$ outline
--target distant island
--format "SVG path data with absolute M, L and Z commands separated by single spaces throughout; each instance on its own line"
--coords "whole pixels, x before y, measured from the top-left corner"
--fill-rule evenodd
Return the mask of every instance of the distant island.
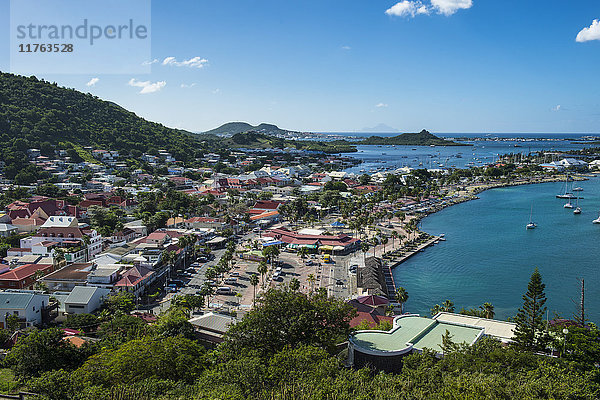
M 354 144 L 344 140 L 326 141 L 293 140 L 257 132 L 251 131 L 249 132 L 237 133 L 230 137 L 221 139 L 220 145 L 229 148 L 262 149 L 272 149 L 277 148 L 281 149 L 290 148 L 297 150 L 316 151 L 327 153 L 343 153 L 356 152 L 357 150 Z
M 391 137 L 372 136 L 356 143 L 360 145 L 399 145 L 422 146 L 471 146 L 468 144 L 460 143 L 443 139 L 430 133 L 426 130 L 422 130 L 421 132 L 415 133 L 405 133 Z
M 278 136 L 279 135 L 287 135 L 291 133 L 299 133 L 299 132 L 282 129 L 275 125 L 264 123 L 254 126 L 246 122 L 230 122 L 208 131 L 202 133 L 204 134 L 226 136 L 232 136 L 236 134 L 251 132 L 257 132 L 263 134 Z

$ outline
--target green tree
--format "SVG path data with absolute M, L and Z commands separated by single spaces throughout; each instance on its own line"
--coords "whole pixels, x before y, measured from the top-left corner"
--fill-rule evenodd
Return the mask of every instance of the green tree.
M 408 293 L 404 287 L 399 287 L 396 289 L 395 296 L 395 300 L 400 304 L 401 308 L 401 314 L 405 313 L 404 312 L 404 305 L 408 299 L 409 297 Z
M 541 351 L 545 349 L 544 333 L 545 329 L 543 318 L 546 311 L 545 302 L 546 304 L 546 297 L 544 292 L 545 286 L 542 282 L 542 277 L 537 267 L 531 276 L 527 291 L 523 297 L 523 307 L 519 309 L 515 319 L 516 326 L 514 339 L 517 346 L 523 349 L 531 351 Z
M 480 308 L 484 317 L 488 319 L 493 319 L 495 315 L 494 308 L 494 307 L 491 303 L 487 302 L 485 302 Z
M 300 281 L 296 278 L 292 278 L 290 281 L 290 282 L 289 286 L 291 290 L 295 291 L 299 290 L 300 286 Z
M 256 286 L 258 285 L 259 281 L 258 275 L 254 274 L 252 274 L 249 279 L 250 283 L 253 287 L 253 304 L 255 304 L 256 298 Z
M 207 361 L 204 348 L 192 340 L 181 337 L 166 337 L 160 340 L 149 337 L 126 342 L 115 349 L 106 349 L 91 357 L 73 374 L 76 382 L 103 386 L 107 388 L 122 383 L 130 384 L 150 378 L 166 379 L 190 383 L 194 381 L 206 367 Z
M 4 361 L 7 366 L 12 369 L 17 377 L 22 378 L 37 376 L 43 372 L 61 368 L 70 369 L 78 367 L 83 361 L 86 355 L 68 342 L 63 339 L 64 334 L 62 330 L 58 328 L 50 328 L 43 330 L 33 330 L 26 336 L 20 338 Z
M 349 322 L 355 314 L 354 309 L 344 301 L 327 297 L 326 291 L 321 290 L 310 296 L 284 287 L 268 289 L 257 301 L 258 304 L 225 334 L 223 348 L 228 354 L 233 355 L 245 349 L 252 349 L 260 354 L 269 355 L 281 350 L 287 346 L 312 345 L 324 348 L 330 351 L 334 350 L 336 344 L 345 339 L 350 332 Z
M 264 290 L 265 284 L 265 274 L 267 273 L 268 269 L 266 262 L 262 261 L 261 261 L 258 266 L 257 269 L 258 272 L 261 276 L 262 284 Z

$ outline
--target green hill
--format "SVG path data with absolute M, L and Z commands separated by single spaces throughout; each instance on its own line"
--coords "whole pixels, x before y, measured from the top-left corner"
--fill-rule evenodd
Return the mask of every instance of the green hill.
M 410 145 L 415 146 L 420 145 L 431 146 L 429 145 L 440 146 L 465 146 L 468 144 L 459 143 L 446 140 L 432 134 L 426 130 L 422 130 L 421 132 L 415 133 L 404 133 L 400 135 L 392 137 L 388 137 L 372 136 L 358 143 L 362 145 Z
M 82 145 L 119 151 L 134 156 L 160 149 L 165 149 L 171 152 L 179 159 L 187 159 L 194 155 L 194 150 L 189 142 L 198 138 L 187 131 L 168 128 L 158 123 L 150 122 L 112 102 L 102 100 L 90 94 L 86 94 L 32 77 L 26 77 L 0 72 L 0 139 L 10 147 L 14 147 L 16 139 L 18 149 L 30 147 L 39 147 L 43 144 L 48 143 L 55 146 L 60 142 L 69 142 Z
M 250 132 L 256 132 L 269 135 L 276 135 L 288 133 L 295 131 L 290 131 L 282 129 L 277 126 L 272 124 L 262 123 L 256 126 L 250 124 L 245 122 L 230 122 L 222 125 L 217 128 L 204 132 L 204 134 L 217 135 L 232 136 L 236 134 Z

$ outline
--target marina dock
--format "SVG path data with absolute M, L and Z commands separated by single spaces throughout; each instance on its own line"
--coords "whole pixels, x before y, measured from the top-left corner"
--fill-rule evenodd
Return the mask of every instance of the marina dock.
M 434 236 L 414 249 L 406 253 L 399 257 L 393 258 L 390 262 L 390 270 L 393 269 L 414 255 L 428 247 L 440 241 L 441 240 L 445 240 L 443 235 L 438 236 Z

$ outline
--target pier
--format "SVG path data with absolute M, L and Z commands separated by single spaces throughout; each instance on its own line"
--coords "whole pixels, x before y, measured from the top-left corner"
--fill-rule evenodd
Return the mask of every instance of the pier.
M 428 247 L 440 241 L 441 240 L 445 240 L 443 235 L 439 236 L 435 236 L 429 239 L 425 242 L 419 245 L 414 249 L 409 251 L 398 257 L 394 257 L 390 262 L 390 271 L 414 255 Z

